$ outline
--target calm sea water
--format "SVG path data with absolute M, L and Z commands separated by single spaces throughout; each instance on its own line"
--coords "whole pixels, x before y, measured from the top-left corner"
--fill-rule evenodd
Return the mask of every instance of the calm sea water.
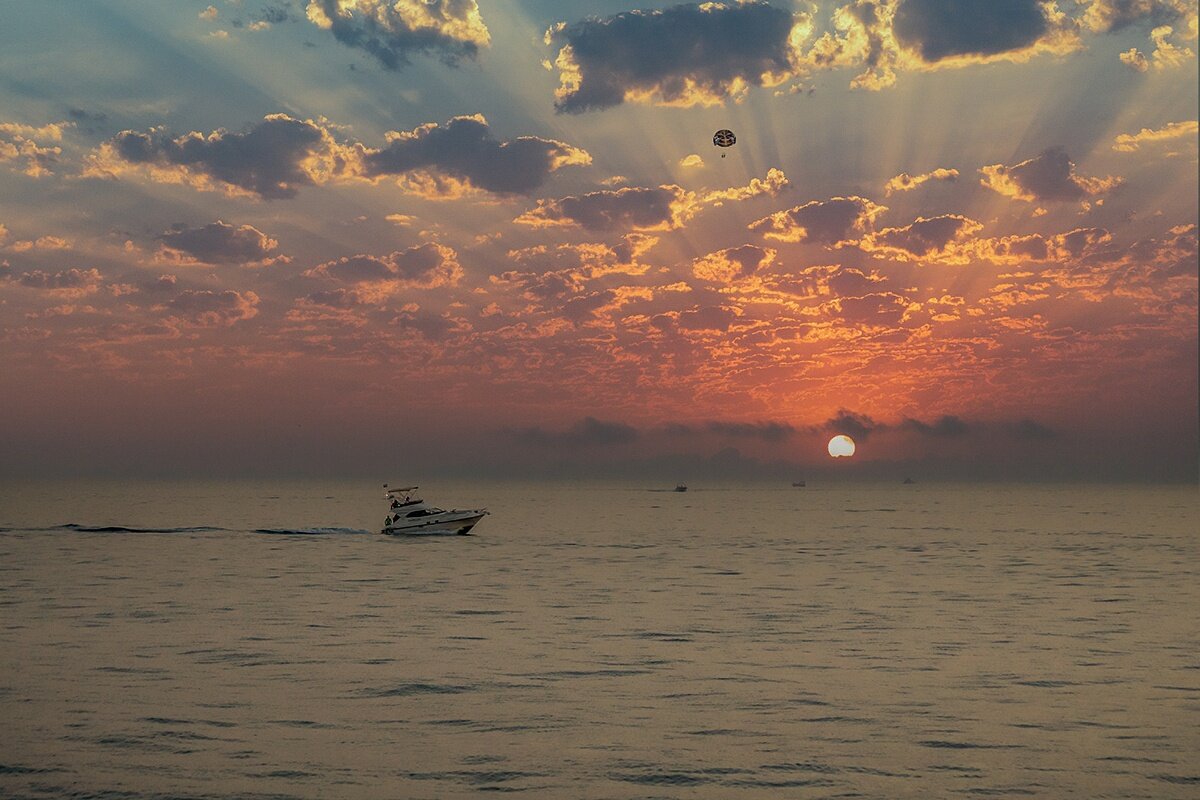
M 1200 498 L 1193 488 L 895 486 L 703 487 L 681 494 L 607 485 L 435 485 L 423 494 L 440 506 L 486 505 L 493 511 L 468 538 L 393 539 L 376 534 L 386 508 L 373 485 L 145 483 L 0 487 L 0 795 L 6 798 L 456 798 L 493 790 L 533 798 L 938 798 L 1011 795 L 1050 798 L 1195 798 L 1200 795 Z M 88 531 L 108 526 L 173 532 Z

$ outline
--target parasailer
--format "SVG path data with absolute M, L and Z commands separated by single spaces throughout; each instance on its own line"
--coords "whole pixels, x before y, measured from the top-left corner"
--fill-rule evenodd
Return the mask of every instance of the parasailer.
M 713 134 L 713 144 L 718 147 L 723 149 L 733 146 L 736 142 L 736 137 L 733 132 L 727 129 L 720 129 Z M 725 158 L 725 153 L 721 153 L 721 157 Z

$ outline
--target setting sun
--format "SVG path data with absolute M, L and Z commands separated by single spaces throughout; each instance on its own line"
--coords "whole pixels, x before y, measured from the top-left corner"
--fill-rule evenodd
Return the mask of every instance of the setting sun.
M 827 447 L 829 455 L 834 458 L 849 457 L 854 456 L 856 449 L 856 445 L 852 438 L 846 435 L 837 435 L 830 439 Z

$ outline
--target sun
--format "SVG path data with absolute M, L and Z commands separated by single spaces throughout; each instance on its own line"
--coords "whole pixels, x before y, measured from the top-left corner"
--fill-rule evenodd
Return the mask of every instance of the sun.
M 856 450 L 856 446 L 852 438 L 846 435 L 837 435 L 830 439 L 827 449 L 830 456 L 834 458 L 849 457 L 853 456 Z

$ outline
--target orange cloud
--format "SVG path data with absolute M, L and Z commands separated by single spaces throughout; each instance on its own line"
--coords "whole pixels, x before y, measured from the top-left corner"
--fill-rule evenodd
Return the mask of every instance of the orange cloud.
M 938 168 L 933 171 L 912 176 L 907 173 L 901 173 L 888 180 L 885 186 L 885 195 L 889 196 L 895 192 L 910 191 L 929 181 L 956 182 L 961 174 L 957 169 Z
M 692 271 L 695 276 L 702 280 L 719 283 L 730 283 L 770 267 L 775 261 L 777 251 L 770 248 L 761 248 L 751 244 L 746 244 L 738 247 L 722 249 L 693 260 Z
M 0 123 L 0 162 L 24 160 L 23 172 L 28 176 L 38 178 L 50 175 L 62 152 L 61 147 L 54 145 L 46 145 L 45 142 L 61 142 L 65 128 L 72 127 L 73 123 L 65 122 L 59 122 L 40 126 L 32 126 L 19 123 Z
M 1190 121 L 1172 122 L 1159 129 L 1142 128 L 1137 134 L 1120 134 L 1115 139 L 1112 149 L 1121 152 L 1134 152 L 1140 149 L 1143 145 L 1160 143 L 1182 138 L 1190 139 L 1194 144 L 1200 129 L 1200 124 L 1195 120 Z

